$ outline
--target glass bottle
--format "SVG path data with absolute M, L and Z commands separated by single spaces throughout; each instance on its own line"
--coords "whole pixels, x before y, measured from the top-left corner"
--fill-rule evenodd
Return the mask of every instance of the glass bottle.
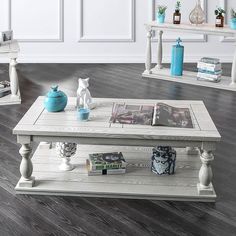
M 192 10 L 189 16 L 189 19 L 192 24 L 197 24 L 195 25 L 202 24 L 203 24 L 205 20 L 205 14 L 201 6 L 201 4 L 200 0 L 197 0 L 195 8 Z
M 181 20 L 181 15 L 180 11 L 176 9 L 173 15 L 173 24 L 180 24 Z
M 219 13 L 216 17 L 216 19 L 215 26 L 218 27 L 224 27 L 224 17 L 222 13 Z

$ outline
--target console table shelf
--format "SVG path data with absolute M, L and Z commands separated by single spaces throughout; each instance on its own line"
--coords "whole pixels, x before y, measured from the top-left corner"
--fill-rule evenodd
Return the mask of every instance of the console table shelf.
M 195 26 L 197 25 L 185 24 L 176 25 L 169 23 L 159 24 L 154 21 L 153 22 L 146 24 L 147 36 L 147 42 L 146 61 L 145 66 L 146 68 L 142 76 L 145 77 L 153 78 L 177 82 L 189 84 L 200 86 L 209 87 L 226 90 L 236 91 L 236 51 L 234 58 L 232 67 L 231 78 L 229 77 L 223 76 L 221 81 L 217 83 L 210 82 L 204 81 L 197 81 L 197 73 L 185 71 L 182 76 L 171 76 L 169 69 L 163 67 L 162 62 L 162 55 L 163 51 L 162 44 L 162 39 L 163 31 L 169 31 L 189 33 L 200 34 L 206 34 L 211 35 L 231 37 L 236 38 L 236 30 L 232 30 L 227 25 L 223 28 L 217 28 L 212 25 L 206 24 Z M 155 67 L 151 68 L 152 61 L 151 46 L 151 39 L 153 35 L 153 31 L 158 31 L 157 59 L 157 63 Z

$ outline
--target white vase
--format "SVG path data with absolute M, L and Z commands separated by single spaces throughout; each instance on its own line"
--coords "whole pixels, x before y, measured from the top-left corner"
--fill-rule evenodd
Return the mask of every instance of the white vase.
M 201 1 L 199 0 L 197 0 L 195 8 L 192 10 L 189 16 L 189 19 L 191 23 L 196 25 L 201 24 L 203 24 L 204 23 L 206 18 L 205 19 L 205 14 L 201 6 Z
M 76 152 L 77 148 L 77 144 L 75 143 L 69 143 L 61 142 L 57 142 L 56 145 L 56 150 L 57 154 L 62 160 L 61 165 L 60 163 L 59 169 L 63 171 L 69 171 L 73 169 L 74 167 L 70 162 L 70 157 L 74 155 Z

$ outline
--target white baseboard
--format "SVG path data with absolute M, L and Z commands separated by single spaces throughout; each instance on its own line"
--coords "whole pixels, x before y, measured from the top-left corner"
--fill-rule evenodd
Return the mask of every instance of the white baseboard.
M 145 55 L 36 55 L 24 54 L 20 54 L 18 60 L 19 63 L 145 63 Z M 207 56 L 213 57 L 220 58 L 222 63 L 231 63 L 233 59 L 233 56 L 225 55 L 209 55 Z M 203 56 L 201 55 L 186 55 L 185 58 L 185 63 L 195 63 Z M 163 63 L 170 63 L 171 58 L 169 57 L 171 56 L 164 55 L 163 58 Z M 0 63 L 8 63 L 9 59 L 5 57 L 1 57 L 0 59 Z M 157 59 L 153 57 L 153 63 L 155 63 Z

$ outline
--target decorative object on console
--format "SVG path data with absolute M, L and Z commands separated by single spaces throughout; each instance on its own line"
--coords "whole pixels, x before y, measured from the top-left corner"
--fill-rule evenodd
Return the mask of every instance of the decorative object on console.
M 157 8 L 156 19 L 158 23 L 164 23 L 165 19 L 165 12 L 167 8 L 167 6 L 158 5 Z
M 176 152 L 176 151 L 169 146 L 157 146 L 157 147 L 153 149 L 152 162 L 151 168 L 152 172 L 159 175 L 166 174 L 172 175 L 175 171 Z
M 6 81 L 0 81 L 0 98 L 10 94 L 11 93 L 10 82 L 5 80 Z
M 224 14 L 226 13 L 224 9 L 220 7 L 218 7 L 215 11 L 216 19 L 215 26 L 218 27 L 224 27 L 224 18 L 223 14 Z
M 58 156 L 62 158 L 62 161 L 59 167 L 60 170 L 65 171 L 69 171 L 73 169 L 74 167 L 70 162 L 70 156 L 71 158 L 74 154 L 75 155 L 77 149 L 77 145 L 76 143 L 58 142 L 56 144 L 56 151 L 58 155 Z
M 198 62 L 197 69 L 198 67 L 197 79 L 200 80 L 212 82 L 220 82 L 222 74 L 222 69 L 221 64 L 219 59 L 215 58 L 212 58 L 204 57 Z
M 88 172 L 88 175 L 98 175 L 117 174 L 122 174 L 126 172 L 126 169 L 127 163 L 124 158 L 122 153 L 120 152 L 113 152 L 111 153 L 99 153 L 89 154 L 89 159 L 86 160 L 86 164 Z
M 92 98 L 90 92 L 88 88 L 89 86 L 89 78 L 83 79 L 79 78 L 78 82 L 77 97 L 76 105 L 77 109 L 82 108 L 87 108 L 91 109 L 95 108 L 95 103 L 92 102 Z
M 191 23 L 196 25 L 203 24 L 205 21 L 205 14 L 201 6 L 201 1 L 199 0 L 197 0 L 195 8 L 192 10 L 189 16 L 189 19 Z
M 231 29 L 232 29 L 236 30 L 236 12 L 232 7 L 231 11 L 231 15 L 230 24 Z
M 78 119 L 81 121 L 87 121 L 89 119 L 89 115 L 90 111 L 88 108 L 79 108 L 77 112 L 78 112 L 77 115 L 78 115 Z
M 181 22 L 181 16 L 180 9 L 181 5 L 180 1 L 177 1 L 175 7 L 175 11 L 173 15 L 173 24 L 180 24 Z
M 9 31 L 4 31 L 0 32 L 0 45 L 10 44 L 13 40 L 13 31 L 11 30 L 7 30 Z
M 183 71 L 184 53 L 184 46 L 180 45 L 180 42 L 182 42 L 180 38 L 179 38 L 176 40 L 177 44 L 172 46 L 172 50 L 171 65 L 171 75 L 174 76 L 181 76 L 183 75 Z
M 58 91 L 58 86 L 52 86 L 51 89 L 47 94 L 44 101 L 44 105 L 45 109 L 49 112 L 58 112 L 63 111 L 67 104 L 67 99 L 68 101 L 67 95 L 63 92 L 59 90 Z

